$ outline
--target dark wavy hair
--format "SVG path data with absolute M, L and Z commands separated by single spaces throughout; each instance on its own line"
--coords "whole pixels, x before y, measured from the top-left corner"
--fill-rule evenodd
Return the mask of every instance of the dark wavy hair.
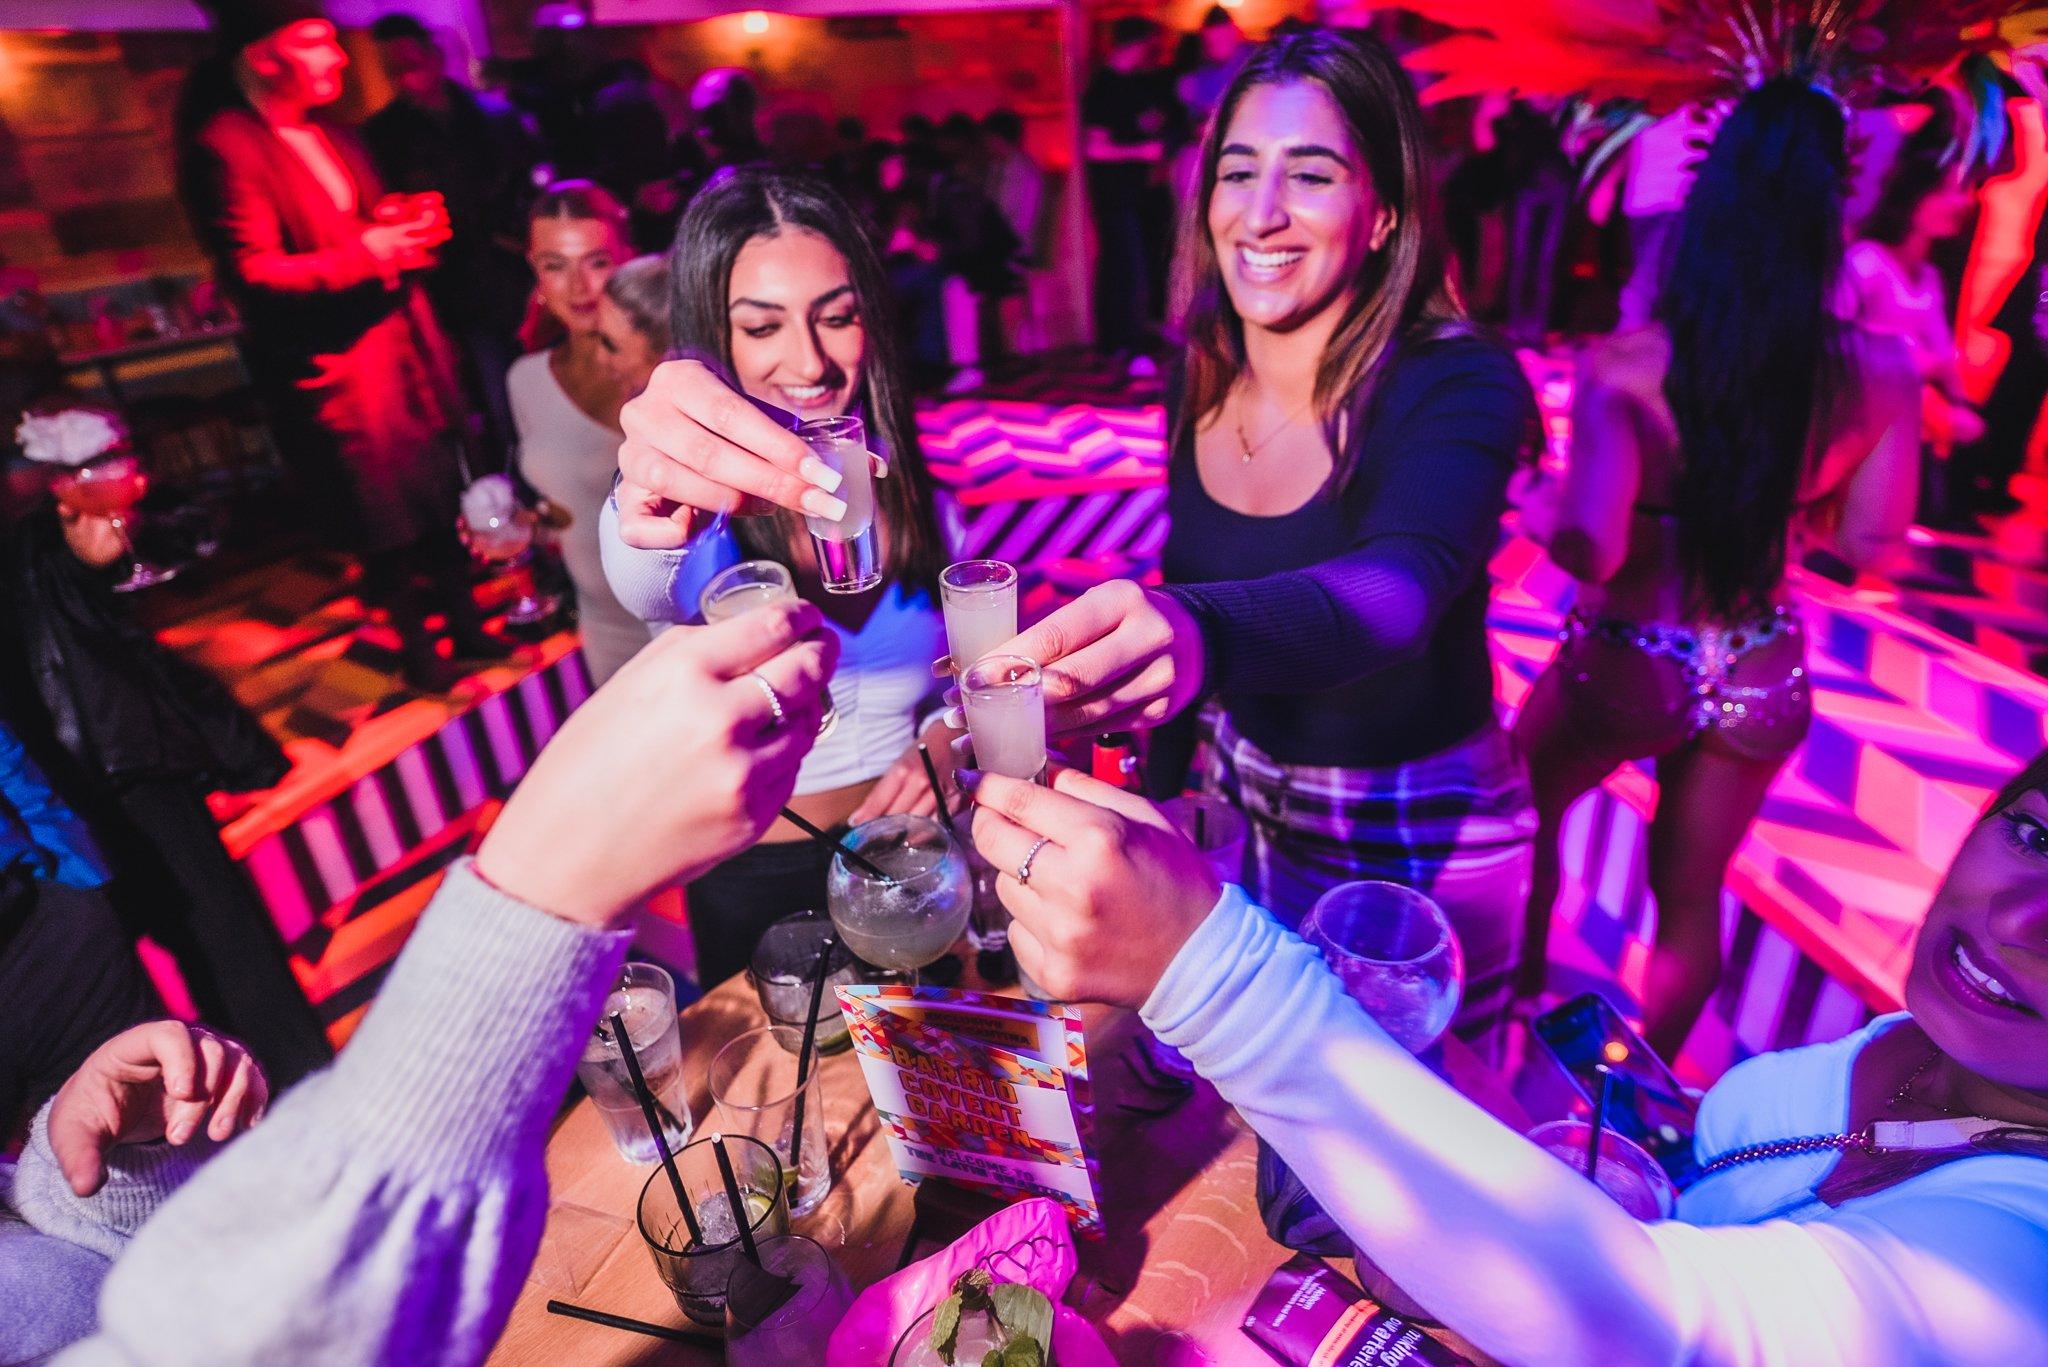
M 891 476 L 876 483 L 876 502 L 883 515 L 885 573 L 936 598 L 938 576 L 949 559 L 933 511 L 933 485 L 918 444 L 911 397 L 897 349 L 895 317 L 885 271 L 861 220 L 838 194 L 813 175 L 752 165 L 724 173 L 693 198 L 679 222 L 669 257 L 675 351 L 708 363 L 738 388 L 733 372 L 729 307 L 732 267 L 742 248 L 751 240 L 798 229 L 821 236 L 844 258 L 863 325 L 865 348 L 859 395 L 859 414 L 887 453 Z M 801 544 L 801 520 L 792 513 L 736 520 L 736 535 L 749 554 L 788 563 L 791 546 Z
M 1726 618 L 1768 602 L 1784 576 L 1787 534 L 1804 477 L 1824 441 L 1844 368 L 1842 331 L 1829 306 L 1844 249 L 1843 206 L 1847 168 L 1845 114 L 1834 99 L 1801 79 L 1777 78 L 1748 93 L 1731 111 L 1703 160 L 1679 222 L 1677 244 L 1656 308 L 1672 350 L 1663 390 L 1676 425 L 1682 461 L 1676 491 L 1680 564 L 1695 610 Z
M 1959 172 L 1955 154 L 1954 117 L 1946 101 L 1936 102 L 1927 121 L 1902 142 L 1876 199 L 1864 217 L 1858 233 L 1861 238 L 1891 246 L 1901 245 L 1911 232 L 1913 220 L 1922 204 Z
M 1384 42 L 1362 31 L 1315 28 L 1280 36 L 1258 47 L 1227 88 L 1202 139 L 1198 190 L 1181 222 L 1175 291 L 1188 344 L 1183 397 L 1173 438 L 1177 442 L 1220 407 L 1246 363 L 1242 321 L 1231 304 L 1207 221 L 1223 138 L 1240 103 L 1254 87 L 1313 81 L 1328 91 L 1363 158 L 1377 199 L 1396 210 L 1397 221 L 1384 247 L 1365 262 L 1347 307 L 1319 362 L 1315 384 L 1316 407 L 1337 463 L 1328 490 L 1341 491 L 1355 474 L 1356 450 L 1347 451 L 1341 430 L 1347 417 L 1355 420 L 1389 358 L 1404 342 L 1465 327 L 1465 315 L 1450 284 L 1423 119 L 1412 81 Z

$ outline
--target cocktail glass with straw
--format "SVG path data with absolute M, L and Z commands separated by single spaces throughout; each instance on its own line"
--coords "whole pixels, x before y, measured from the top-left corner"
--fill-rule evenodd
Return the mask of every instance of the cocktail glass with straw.
M 795 1282 L 791 1296 L 758 1320 L 748 1318 L 743 1274 L 735 1268 L 728 1291 L 726 1357 L 727 1367 L 826 1367 L 825 1351 L 832 1332 L 851 1307 L 853 1298 L 847 1279 L 819 1244 L 798 1234 L 762 1238 L 757 1245 L 763 1268 Z
M 828 872 L 828 909 L 844 943 L 869 965 L 909 975 L 914 983 L 916 971 L 941 959 L 962 934 L 973 906 L 972 887 L 966 856 L 959 843 L 936 820 L 909 814 L 897 814 L 874 819 L 846 833 L 842 847 L 870 865 L 865 870 L 843 852 L 835 856 Z
M 1015 566 L 999 560 L 971 560 L 949 565 L 940 576 L 941 601 L 949 654 L 956 674 L 961 672 L 1016 636 L 1018 627 L 1018 572 Z
M 1020 656 L 989 655 L 968 666 L 960 676 L 959 692 L 977 766 L 983 771 L 1029 781 L 1043 781 L 1047 758 L 1046 726 L 1041 673 L 1035 662 Z
M 835 493 L 845 504 L 845 514 L 835 519 L 807 515 L 806 523 L 818 561 L 822 586 L 830 593 L 851 594 L 865 592 L 881 583 L 880 540 L 875 525 L 875 506 L 872 461 L 861 419 L 848 415 L 799 422 L 796 431 L 817 458 L 843 478 Z
M 714 1328 L 724 1327 L 726 1289 L 733 1264 L 745 1255 L 710 1136 L 691 1143 L 674 1155 L 674 1167 L 691 1214 L 685 1219 L 666 1171 L 657 1167 L 643 1187 L 637 1207 L 637 1226 L 660 1276 L 692 1323 Z M 787 1232 L 788 1215 L 781 1162 L 773 1149 L 753 1138 L 737 1134 L 723 1137 L 749 1219 L 749 1231 L 757 1242 Z
M 780 600 L 793 600 L 798 597 L 790 570 L 777 562 L 765 560 L 747 560 L 727 567 L 706 583 L 699 600 L 700 611 L 706 623 L 722 622 Z M 830 734 L 837 724 L 838 716 L 829 688 L 822 689 L 823 713 L 818 732 L 821 738 Z

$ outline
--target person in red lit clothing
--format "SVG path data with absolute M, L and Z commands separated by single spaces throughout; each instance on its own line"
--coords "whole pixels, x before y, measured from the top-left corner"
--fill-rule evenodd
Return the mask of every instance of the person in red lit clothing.
M 445 211 L 410 200 L 385 200 L 369 161 L 353 136 L 314 114 L 340 97 L 346 59 L 332 24 L 311 0 L 208 0 L 216 20 L 218 55 L 193 75 L 179 109 L 179 191 L 195 231 L 242 310 L 249 370 L 271 413 L 275 434 L 330 542 L 363 558 L 365 596 L 388 608 L 402 640 L 405 676 L 418 688 L 445 691 L 463 671 L 438 655 L 425 623 L 432 613 L 446 617 L 458 658 L 503 658 L 509 648 L 483 632 L 466 586 L 467 561 L 455 534 L 458 477 L 453 444 L 463 418 L 450 352 L 417 279 L 450 235 Z

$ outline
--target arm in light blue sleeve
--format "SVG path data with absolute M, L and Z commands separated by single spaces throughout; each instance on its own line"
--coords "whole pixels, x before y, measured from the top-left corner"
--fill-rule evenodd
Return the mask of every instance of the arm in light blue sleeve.
M 722 519 L 711 522 L 685 546 L 672 550 L 646 549 L 629 546 L 620 537 L 616 497 L 608 495 L 601 508 L 598 533 L 604 572 L 614 594 L 625 609 L 657 631 L 667 626 L 701 620 L 698 605 L 703 589 L 712 577 L 742 558 L 734 537 Z

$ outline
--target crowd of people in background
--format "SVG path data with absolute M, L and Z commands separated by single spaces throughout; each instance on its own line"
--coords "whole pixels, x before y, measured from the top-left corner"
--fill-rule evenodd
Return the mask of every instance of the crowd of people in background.
M 89 576 L 121 553 L 118 531 L 51 508 L 25 539 L 3 626 L 24 643 L 0 734 L 0 1012 L 42 1025 L 33 1068 L 0 1074 L 0 1130 L 34 1114 L 0 1234 L 62 1315 L 0 1317 L 0 1350 L 139 1358 L 156 1335 L 218 1362 L 323 1356 L 473 1363 L 496 1339 L 540 1237 L 544 1130 L 631 936 L 619 927 L 651 890 L 686 880 L 703 982 L 737 973 L 768 921 L 819 903 L 828 855 L 787 814 L 829 831 L 979 793 L 971 832 L 1018 921 L 1020 965 L 1061 998 L 1123 1004 L 1239 1108 L 1262 1138 L 1256 1201 L 1278 1241 L 1374 1262 L 1458 1332 L 1510 1361 L 1796 1360 L 1812 1344 L 1848 1344 L 1846 1360 L 2009 1362 L 2042 1331 L 2048 1083 L 2041 1071 L 2044 769 L 2036 760 L 1970 834 L 1912 960 L 1908 1005 L 1839 1046 L 1761 1061 L 1716 1090 L 1701 1124 L 1734 1154 L 1858 1123 L 1980 1116 L 1984 1151 L 1900 1160 L 1872 1140 L 1842 1162 L 1712 1174 L 1676 1221 L 1641 1224 L 1451 1092 L 1375 1025 L 1291 930 L 1332 885 L 1385 877 L 1429 892 L 1464 946 L 1457 1034 L 1488 1052 L 1544 995 L 1563 812 L 1621 763 L 1654 758 L 1661 792 L 1649 848 L 1658 919 L 1644 996 L 1650 1044 L 1676 1055 L 1719 977 L 1725 868 L 1813 714 L 1804 629 L 1786 576 L 1809 552 L 1872 567 L 1900 545 L 1915 507 L 1964 518 L 2001 506 L 2024 396 L 1968 402 L 1936 255 L 1959 231 L 1976 184 L 1945 157 L 1945 108 L 1883 110 L 1902 134 L 1857 204 L 1849 113 L 1806 79 L 1782 77 L 1656 122 L 1603 162 L 1597 113 L 1504 96 L 1480 102 L 1441 159 L 1409 72 L 1373 37 L 1300 25 L 1254 46 L 1219 6 L 1173 52 L 1152 20 L 1117 18 L 1080 100 L 1076 165 L 1094 225 L 1096 344 L 1132 379 L 1170 364 L 1164 584 L 1113 579 L 1063 604 L 1004 647 L 1043 665 L 1055 738 L 1154 726 L 1144 781 L 1162 798 L 1200 782 L 1247 815 L 1246 863 L 1228 887 L 1142 798 L 1066 773 L 1039 787 L 976 772 L 948 704 L 937 576 L 958 546 L 956 519 L 920 457 L 912 394 L 980 384 L 988 363 L 1032 344 L 1024 300 L 1049 269 L 1056 193 L 1013 110 L 904 117 L 893 133 L 764 104 L 750 72 L 719 67 L 678 91 L 629 58 L 587 72 L 548 49 L 472 90 L 449 79 L 433 33 L 401 14 L 371 29 L 395 97 L 357 131 L 330 122 L 349 57 L 313 0 L 211 0 L 219 46 L 179 108 L 180 195 L 245 324 L 250 371 L 328 544 L 356 558 L 422 690 L 514 648 L 481 625 L 458 532 L 462 484 L 502 469 L 557 531 L 597 694 L 568 719 L 479 849 L 452 870 L 348 1049 L 333 1065 L 262 911 L 222 864 L 204 793 L 276 781 L 282 758 L 217 691 L 184 676 Z M 1542 431 L 1524 368 L 1485 322 L 1534 347 L 1567 325 L 1573 226 L 1619 214 L 1631 255 L 1615 274 L 1619 328 L 1579 358 L 1572 462 L 1560 488 L 1529 479 Z M 1510 732 L 1499 721 L 1487 640 L 1488 570 L 1512 485 L 1528 480 L 1521 525 L 1580 586 L 1561 650 Z M 800 520 L 846 512 L 789 420 L 853 415 L 867 424 L 882 554 L 877 587 L 830 597 L 810 567 Z M 142 887 L 207 1019 L 248 1038 L 246 1050 L 199 1028 L 118 1029 L 157 1006 L 112 917 Z M 789 569 L 792 601 L 705 626 L 704 582 L 743 557 Z M 2017 384 L 2048 370 L 2026 287 L 2010 306 Z M 1982 1290 L 1971 1322 L 1947 1313 L 1948 1281 L 1897 1274 L 1937 1263 Z M 218 1160 L 199 1162 L 289 1088 L 276 1116 Z M 594 818 L 593 791 L 632 819 Z

